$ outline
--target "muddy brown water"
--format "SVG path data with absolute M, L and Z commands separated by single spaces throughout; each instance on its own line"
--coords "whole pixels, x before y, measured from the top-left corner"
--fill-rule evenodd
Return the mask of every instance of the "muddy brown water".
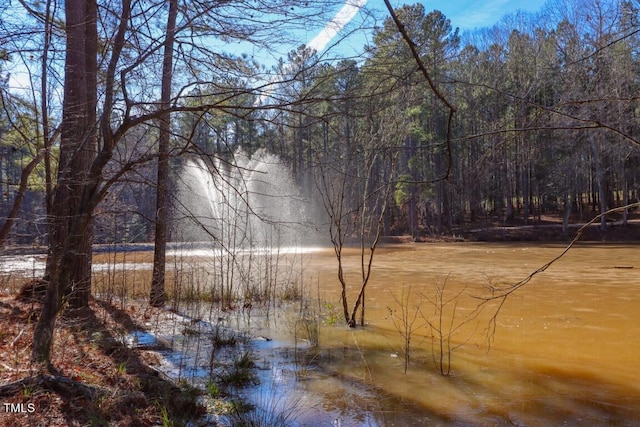
M 319 333 L 320 363 L 325 380 L 305 385 L 305 390 L 324 396 L 322 407 L 347 425 L 469 425 L 640 425 L 640 245 L 581 244 L 508 298 L 501 307 L 492 334 L 491 319 L 498 307 L 497 303 L 487 303 L 477 317 L 468 317 L 481 301 L 474 297 L 488 295 L 488 285 L 501 286 L 518 282 L 562 252 L 563 245 L 457 243 L 453 244 L 413 244 L 382 247 L 376 254 L 372 278 L 366 292 L 366 327 L 351 330 L 339 325 L 324 325 Z M 306 268 L 307 282 L 316 282 L 323 300 L 329 301 L 340 317 L 336 263 L 333 253 L 328 251 L 313 253 Z M 405 307 L 410 319 L 419 305 L 420 310 L 413 327 L 408 370 L 404 373 L 401 327 L 394 326 L 391 311 L 400 321 L 402 294 L 410 296 Z M 440 341 L 426 320 L 444 330 L 444 344 L 452 345 L 450 376 L 441 376 L 439 368 Z M 359 255 L 356 249 L 348 249 L 345 260 L 349 272 L 348 280 L 355 284 L 348 294 L 352 305 L 359 282 Z M 445 284 L 443 321 L 440 325 L 434 284 Z M 359 405 L 365 409 L 359 418 L 353 412 Z M 455 332 L 448 341 L 446 333 L 453 328 Z
M 313 250 L 304 255 L 304 283 L 310 299 L 307 315 L 321 317 L 318 348 L 306 348 L 302 339 L 294 346 L 290 321 L 269 322 L 269 327 L 256 315 L 252 320 L 252 333 L 274 339 L 255 343 L 262 386 L 246 393 L 270 406 L 299 407 L 298 425 L 386 426 L 425 425 L 459 426 L 640 425 L 640 245 L 625 244 L 603 244 L 581 243 L 511 296 L 501 305 L 493 330 L 491 320 L 500 305 L 495 301 L 481 305 L 482 311 L 475 311 L 490 288 L 516 283 L 564 251 L 563 245 L 475 243 L 385 245 L 377 250 L 366 294 L 366 327 L 345 328 L 341 312 L 336 260 L 332 249 Z M 359 288 L 361 259 L 357 250 L 349 247 L 344 253 L 350 307 Z M 401 324 L 404 294 L 406 317 L 413 320 L 408 370 L 404 373 L 403 330 Z M 447 348 L 451 348 L 450 375 L 440 375 L 440 353 L 447 362 Z M 126 254 L 126 262 L 145 264 L 150 255 L 146 253 Z M 445 283 L 441 324 L 435 289 Z M 443 331 L 442 353 L 438 335 L 426 320 Z

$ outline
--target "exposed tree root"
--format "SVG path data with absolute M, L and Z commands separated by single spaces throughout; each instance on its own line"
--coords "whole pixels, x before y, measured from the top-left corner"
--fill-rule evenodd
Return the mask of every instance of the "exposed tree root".
M 37 375 L 27 377 L 11 383 L 0 386 L 0 397 L 11 397 L 23 392 L 28 388 L 32 393 L 38 390 L 54 392 L 61 395 L 93 399 L 101 390 L 64 376 L 42 373 Z

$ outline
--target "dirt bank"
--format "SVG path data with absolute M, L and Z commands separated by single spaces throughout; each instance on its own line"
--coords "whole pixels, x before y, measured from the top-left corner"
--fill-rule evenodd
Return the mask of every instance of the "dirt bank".
M 573 224 L 569 226 L 567 233 L 563 233 L 562 224 L 549 222 L 533 225 L 497 226 L 472 230 L 463 234 L 465 240 L 478 241 L 569 241 L 575 237 L 578 231 L 584 224 Z M 617 222 L 608 224 L 604 232 L 598 224 L 591 224 L 583 230 L 580 241 L 630 242 L 640 242 L 640 222 L 634 220 L 625 225 Z

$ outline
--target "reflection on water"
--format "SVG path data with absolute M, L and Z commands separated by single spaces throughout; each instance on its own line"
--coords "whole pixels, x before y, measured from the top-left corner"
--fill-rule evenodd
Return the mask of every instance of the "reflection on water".
M 27 277 L 36 277 L 41 276 L 44 272 L 46 256 L 28 256 L 20 255 L 18 256 L 0 256 L 0 275 L 15 274 Z
M 231 249 L 215 247 L 206 242 L 192 242 L 188 243 L 169 243 L 166 257 L 173 258 L 184 257 L 188 258 L 199 259 L 204 262 L 213 257 L 242 256 L 256 256 L 275 255 L 280 256 L 310 254 L 326 250 L 325 248 L 309 246 L 303 246 L 271 247 L 267 246 L 261 247 Z M 46 255 L 0 255 L 0 275 L 12 275 L 26 277 L 42 277 L 46 266 Z M 154 263 L 137 261 L 119 262 L 115 265 L 111 262 L 97 262 L 93 261 L 92 268 L 93 273 L 113 270 L 116 266 L 118 270 L 152 270 Z M 150 250 L 149 245 L 122 245 L 115 247 L 120 255 L 129 252 L 133 253 Z M 98 246 L 93 250 L 99 259 L 105 259 L 105 253 L 114 253 L 111 247 Z
M 12 275 L 30 278 L 33 277 L 42 277 L 45 271 L 46 263 L 46 256 L 31 257 L 13 256 L 0 256 L 0 274 Z M 152 270 L 153 263 L 127 262 L 117 264 L 118 270 Z M 94 273 L 112 270 L 114 269 L 114 263 L 95 263 L 91 265 Z
M 478 317 L 471 316 L 491 287 L 516 283 L 560 253 L 562 246 L 519 244 L 458 244 L 407 244 L 380 248 L 376 255 L 372 279 L 366 291 L 367 327 L 351 330 L 341 325 L 336 263 L 332 250 L 316 248 L 305 255 L 304 273 L 307 290 L 317 300 L 309 310 L 321 323 L 318 348 L 294 342 L 292 331 L 285 320 L 252 316 L 249 333 L 273 339 L 253 342 L 263 386 L 246 391 L 255 401 L 266 393 L 300 408 L 299 425 L 461 425 L 542 425 L 640 425 L 640 250 L 640 246 L 581 244 L 510 297 L 501 308 L 492 334 L 490 321 L 497 308 L 497 302 L 484 304 Z M 390 315 L 401 313 L 402 292 L 411 289 L 411 297 L 404 310 L 418 315 L 412 334 L 408 372 L 404 374 L 402 338 Z M 443 377 L 438 368 L 439 341 L 426 320 L 433 321 L 442 312 L 444 333 L 459 325 L 444 347 L 451 349 L 451 376 Z M 360 257 L 355 249 L 347 249 L 344 255 L 351 304 L 358 290 Z M 445 299 L 459 299 L 439 311 L 435 300 L 436 285 L 446 283 Z M 24 258 L 23 267 L 26 274 L 44 260 Z M 126 259 L 137 267 L 147 268 L 148 258 Z M 206 258 L 208 253 L 194 253 L 188 256 Z
M 638 247 L 625 245 L 585 245 L 578 247 L 507 300 L 498 316 L 495 334 L 488 334 L 489 322 L 497 307 L 488 305 L 476 320 L 460 328 L 452 339 L 452 346 L 463 345 L 452 353 L 452 376 L 440 377 L 433 360 L 432 330 L 426 326 L 416 329 L 413 334 L 409 372 L 403 375 L 402 358 L 389 357 L 395 352 L 401 354 L 401 336 L 389 318 L 389 308 L 397 308 L 401 291 L 411 286 L 413 298 L 407 309 L 420 305 L 421 317 L 428 318 L 436 311 L 433 305 L 434 284 L 446 279 L 448 295 L 454 296 L 462 289 L 470 296 L 487 295 L 486 285 L 515 283 L 557 255 L 562 247 L 515 244 L 448 244 L 444 245 L 409 245 L 385 248 L 378 253 L 373 279 L 367 290 L 367 317 L 369 324 L 364 331 L 347 331 L 340 327 L 322 328 L 320 346 L 327 351 L 358 347 L 359 351 L 344 358 L 329 359 L 324 368 L 356 381 L 364 382 L 411 408 L 421 408 L 432 422 L 488 425 L 634 425 L 640 423 L 640 293 Z M 315 256 L 307 272 L 320 278 L 326 298 L 337 300 L 339 286 L 333 276 L 330 258 Z M 456 308 L 458 324 L 479 302 L 466 296 Z M 354 267 L 360 260 L 353 252 L 348 260 Z
M 640 324 L 637 246 L 592 245 L 578 247 L 507 300 L 496 319 L 495 333 L 491 333 L 490 322 L 498 303 L 484 305 L 480 316 L 469 316 L 480 303 L 478 296 L 487 295 L 489 285 L 499 286 L 517 282 L 563 251 L 561 246 L 535 246 L 520 244 L 433 244 L 384 247 L 377 253 L 373 279 L 366 293 L 367 327 L 351 330 L 338 323 L 329 325 L 330 311 L 339 306 L 339 288 L 332 251 L 315 251 L 305 266 L 306 283 L 319 294 L 318 307 L 308 309 L 321 320 L 318 348 L 294 342 L 292 329 L 283 312 L 281 319 L 252 316 L 250 333 L 273 338 L 253 343 L 263 385 L 245 392 L 258 405 L 269 394 L 273 399 L 265 404 L 299 408 L 298 425 L 386 426 L 431 425 L 481 426 L 488 425 L 640 425 L 640 339 Z M 444 328 L 459 324 L 447 345 L 451 350 L 451 376 L 441 376 L 433 353 L 438 354 L 440 344 L 427 324 L 439 310 L 433 305 L 435 285 L 446 282 L 445 299 L 459 294 L 455 304 L 443 310 Z M 402 336 L 390 317 L 391 310 L 398 313 L 402 293 L 411 287 L 412 296 L 404 309 L 419 312 L 412 334 L 409 371 L 404 375 Z M 354 286 L 349 293 L 351 303 L 357 293 L 359 257 L 357 251 L 349 249 L 344 259 Z
M 320 252 L 325 250 L 325 248 L 309 246 L 286 246 L 282 247 L 264 246 L 260 246 L 248 248 L 239 247 L 234 249 L 218 247 L 212 247 L 209 243 L 205 246 L 192 246 L 188 243 L 184 246 L 178 247 L 174 247 L 167 251 L 167 256 L 174 257 L 188 257 L 203 258 L 233 256 L 242 256 L 249 255 L 253 256 L 276 255 L 289 255 L 310 254 L 316 252 Z

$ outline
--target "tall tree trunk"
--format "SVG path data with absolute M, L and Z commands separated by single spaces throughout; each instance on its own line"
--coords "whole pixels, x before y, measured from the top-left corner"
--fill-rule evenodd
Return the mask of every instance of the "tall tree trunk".
M 75 0 L 67 4 L 65 10 L 66 19 L 67 49 L 65 61 L 65 78 L 60 150 L 57 188 L 51 192 L 50 211 L 50 239 L 45 280 L 52 281 L 52 264 L 59 261 L 59 247 L 70 237 L 68 231 L 73 223 L 78 221 L 81 200 L 87 183 L 89 170 L 96 154 L 97 146 L 97 116 L 96 112 L 97 94 L 97 5 L 94 0 L 83 2 Z M 64 285 L 63 294 L 71 308 L 79 308 L 88 306 L 91 289 L 91 266 L 93 230 L 90 222 L 72 249 L 76 259 L 71 268 L 70 283 Z M 62 218 L 66 219 L 66 223 L 62 223 Z
M 628 181 L 628 177 L 624 163 L 622 169 L 622 193 L 623 201 L 622 199 L 623 206 L 627 206 L 629 203 L 629 194 Z M 628 209 L 623 209 L 623 225 L 626 226 L 628 225 Z
M 530 176 L 531 164 L 529 160 L 527 160 L 523 169 L 522 172 L 523 209 L 524 211 L 523 215 L 525 224 L 528 224 L 529 220 L 530 212 Z
M 83 209 L 80 198 L 86 196 L 85 192 L 87 187 L 90 169 L 97 152 L 97 51 L 98 47 L 97 26 L 97 4 L 95 0 L 83 2 L 85 7 L 84 34 L 84 48 L 86 100 L 84 107 L 84 138 L 79 152 L 77 165 L 78 171 L 78 187 L 82 189 L 78 196 L 78 216 Z M 81 235 L 77 246 L 73 246 L 77 256 L 72 278 L 74 286 L 69 288 L 67 292 L 69 297 L 68 301 L 71 308 L 77 308 L 88 307 L 91 290 L 91 271 L 93 232 L 93 225 L 90 219 L 84 229 L 79 231 Z
M 572 210 L 573 201 L 571 200 L 571 196 L 572 192 L 570 190 L 564 197 L 564 208 L 562 228 L 562 234 L 565 239 L 568 235 L 569 227 L 569 222 Z
M 95 1 L 78 2 L 71 1 L 79 10 L 71 13 L 84 15 L 80 20 L 67 21 L 67 49 L 72 49 L 71 64 L 68 57 L 65 63 L 65 98 L 63 107 L 69 114 L 63 114 L 63 121 L 61 127 L 61 145 L 66 143 L 68 150 L 67 169 L 60 169 L 58 188 L 66 184 L 71 193 L 54 201 L 73 223 L 77 223 L 82 210 L 81 202 L 86 188 L 90 166 L 95 158 L 97 147 L 96 119 L 97 87 L 97 5 Z M 93 228 L 90 220 L 85 229 L 78 231 L 77 244 L 72 247 L 75 256 L 70 277 L 70 282 L 65 291 L 70 307 L 79 308 L 88 306 L 91 289 L 91 267 Z M 68 223 L 62 226 L 66 231 L 76 227 Z M 62 166 L 63 150 L 61 146 L 60 160 Z M 59 236 L 64 239 L 66 232 L 60 232 Z M 68 80 L 69 75 L 80 80 Z M 60 204 L 67 204 L 61 208 Z
M 598 134 L 592 135 L 590 139 L 596 178 L 596 182 L 599 202 L 599 210 L 600 214 L 606 212 L 607 208 L 607 201 L 605 187 L 605 176 L 602 164 L 600 148 L 598 141 L 595 140 Z M 600 222 L 600 227 L 601 231 L 606 231 L 606 217 L 602 215 Z
M 150 295 L 150 305 L 157 307 L 163 306 L 165 301 L 165 272 L 168 217 L 168 175 L 169 167 L 168 156 L 170 137 L 170 114 L 167 112 L 162 115 L 159 125 L 159 132 L 157 182 L 156 192 L 157 196 L 153 271 Z M 161 86 L 161 108 L 167 110 L 170 103 L 171 94 L 174 40 L 177 11 L 177 0 L 169 0 L 169 12 L 167 22 L 166 37 L 164 49 L 163 70 Z
M 40 317 L 35 328 L 32 355 L 32 361 L 49 363 L 55 318 L 62 305 L 63 296 L 68 294 L 71 307 L 79 307 L 87 304 L 90 293 L 91 249 L 91 212 L 85 205 L 89 180 L 89 170 L 96 153 L 96 63 L 97 34 L 96 29 L 97 5 L 95 0 L 66 0 L 65 5 L 66 27 L 66 46 L 63 112 L 61 131 L 58 183 L 53 193 L 51 212 L 52 216 L 47 267 L 47 277 L 50 281 Z

